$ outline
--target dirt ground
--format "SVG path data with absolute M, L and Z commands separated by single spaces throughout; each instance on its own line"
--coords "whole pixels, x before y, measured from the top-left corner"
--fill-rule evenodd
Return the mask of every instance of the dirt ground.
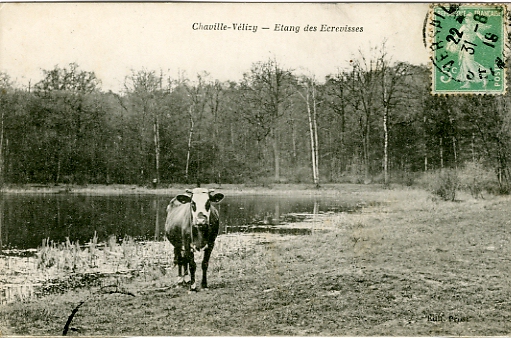
M 220 239 L 210 263 L 209 289 L 191 293 L 185 288 L 176 286 L 176 269 L 153 268 L 139 274 L 111 277 L 107 280 L 25 301 L 0 305 L 0 330 L 2 335 L 61 335 L 72 310 L 78 308 L 69 327 L 68 335 L 301 335 L 370 336 L 509 335 L 511 331 L 511 258 L 510 251 L 511 229 L 511 197 L 490 196 L 477 200 L 465 195 L 455 202 L 436 202 L 427 192 L 403 188 L 386 190 L 379 189 L 350 192 L 368 204 L 360 213 L 330 215 L 321 220 L 323 229 L 306 236 L 269 237 L 250 241 Z M 387 203 L 374 205 L 373 200 Z

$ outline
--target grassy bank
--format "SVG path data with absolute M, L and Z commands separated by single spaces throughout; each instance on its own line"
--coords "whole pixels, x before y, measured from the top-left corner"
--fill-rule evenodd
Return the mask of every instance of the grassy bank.
M 365 202 L 384 201 L 389 203 L 368 207 L 355 214 L 330 215 L 321 221 L 330 231 L 318 231 L 309 236 L 258 239 L 249 243 L 238 238 L 220 239 L 210 264 L 209 290 L 192 293 L 174 284 L 176 271 L 154 268 L 153 272 L 113 278 L 95 285 L 2 306 L 0 312 L 0 329 L 3 334 L 47 335 L 61 334 L 71 312 L 82 302 L 70 326 L 69 334 L 92 335 L 403 335 L 505 335 L 511 332 L 510 219 L 511 199 L 507 197 L 489 197 L 485 200 L 477 200 L 462 194 L 457 202 L 438 202 L 424 191 L 399 189 L 371 191 L 365 188 L 349 192 Z

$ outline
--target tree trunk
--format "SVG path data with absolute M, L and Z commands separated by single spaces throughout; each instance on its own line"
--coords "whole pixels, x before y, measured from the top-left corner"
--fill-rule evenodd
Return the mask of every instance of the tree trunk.
M 444 138 L 440 137 L 440 165 L 441 171 L 442 171 L 444 167 L 443 156 L 443 139 Z
M 366 119 L 365 144 L 364 154 L 365 170 L 365 179 L 368 180 L 370 175 L 369 174 L 369 169 L 370 165 L 369 161 L 369 139 L 370 127 L 369 120 L 369 116 L 368 114 Z
M 387 186 L 389 182 L 388 181 L 388 107 L 385 107 L 383 117 L 384 140 L 384 185 Z
M 296 136 L 296 130 L 294 122 L 294 119 L 291 119 L 292 137 L 293 156 L 292 160 L 294 165 L 296 165 L 297 161 L 297 155 Z
M 314 149 L 315 155 L 316 175 L 316 179 L 314 185 L 315 183 L 316 188 L 319 188 L 319 149 L 318 135 L 317 118 L 316 103 L 315 86 L 313 83 L 312 88 L 313 112 L 313 116 L 314 136 Z
M 147 106 L 146 108 L 147 103 L 144 101 L 143 103 L 142 114 L 141 132 L 140 143 L 140 152 L 142 156 L 142 162 L 140 165 L 140 171 L 139 184 L 143 184 L 146 178 L 145 175 L 145 169 L 147 165 L 147 161 L 146 144 L 145 145 L 146 139 L 146 124 Z
M 218 114 L 218 102 L 217 100 L 215 104 L 212 108 L 214 118 L 213 123 L 214 126 L 213 131 L 213 152 L 214 156 L 213 165 L 213 179 L 217 184 L 221 184 L 221 173 L 223 169 L 222 162 L 222 152 L 223 150 L 221 146 L 219 146 L 219 137 Z
M 313 181 L 316 187 L 319 185 L 317 169 L 316 147 L 315 140 L 315 136 L 313 119 L 310 107 L 309 98 L 309 92 L 307 92 L 307 96 L 306 97 L 305 96 L 308 115 L 309 125 L 310 136 L 311 146 L 311 159 L 312 163 Z
M 456 171 L 458 167 L 457 161 L 458 163 L 457 156 L 457 151 L 456 142 L 456 138 L 453 134 L 452 139 L 453 149 L 454 161 Z
M 388 129 L 389 107 L 389 98 L 387 94 L 387 87 L 385 81 L 385 63 L 383 63 L 382 75 L 383 105 L 383 119 L 384 141 L 384 161 L 383 165 L 384 175 L 384 185 L 387 186 L 389 182 L 388 181 Z
M 448 109 L 449 119 L 452 131 L 452 140 L 453 152 L 455 169 L 457 170 L 458 165 L 457 164 L 457 155 L 456 138 L 454 124 L 454 120 L 451 115 L 451 111 L 452 110 Z
M 343 172 L 346 170 L 345 141 L 345 129 L 346 125 L 344 98 L 343 90 L 341 90 L 342 101 L 341 112 L 341 123 L 340 144 L 340 159 L 341 163 L 339 165 L 340 169 L 339 172 Z
M 384 159 L 383 163 L 384 179 L 384 186 L 388 186 L 389 183 L 388 178 L 388 129 L 389 109 L 390 99 L 388 94 L 387 87 L 385 80 L 386 69 L 386 63 L 384 62 L 382 56 L 382 77 L 383 107 L 383 119 L 384 141 Z
M 157 185 L 160 181 L 160 144 L 159 127 L 159 123 L 157 114 L 155 112 L 154 125 L 154 135 L 155 155 L 155 166 L 156 176 L 155 178 Z
M 3 187 L 4 181 L 4 153 L 3 149 L 4 133 L 4 118 L 5 114 L 3 109 L 2 109 L 0 125 L 0 188 Z
M 274 156 L 275 164 L 274 162 L 275 168 L 275 180 L 276 182 L 280 181 L 280 157 L 278 139 L 278 134 L 277 127 L 273 125 L 273 142 Z
M 309 127 L 311 146 L 311 157 L 313 177 L 314 186 L 319 187 L 319 182 L 318 149 L 317 121 L 316 105 L 315 96 L 315 91 L 313 83 L 310 88 L 307 84 L 306 91 L 306 96 L 299 92 L 300 96 L 305 100 L 308 115 Z M 310 94 L 312 93 L 312 101 L 313 107 L 311 112 Z
M 189 178 L 189 168 L 191 149 L 193 132 L 194 128 L 194 125 L 192 113 L 192 108 L 190 107 L 189 109 L 190 125 L 189 137 L 188 142 L 187 157 L 185 169 L 185 179 L 188 184 Z

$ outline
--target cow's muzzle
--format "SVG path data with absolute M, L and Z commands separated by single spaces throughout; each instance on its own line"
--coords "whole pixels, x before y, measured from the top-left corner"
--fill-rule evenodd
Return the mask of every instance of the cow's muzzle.
M 201 213 L 197 216 L 195 224 L 196 223 L 197 226 L 202 226 L 207 224 L 208 223 L 208 219 L 207 216 Z

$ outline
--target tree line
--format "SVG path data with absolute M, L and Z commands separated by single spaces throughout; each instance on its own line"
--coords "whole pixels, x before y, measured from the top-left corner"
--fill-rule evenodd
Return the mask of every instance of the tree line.
M 433 170 L 462 167 L 468 163 L 480 163 L 493 172 L 500 185 L 506 188 L 510 183 L 509 160 L 511 156 L 510 94 L 499 96 L 464 95 L 454 96 L 435 96 L 430 94 L 430 70 L 425 66 L 393 61 L 388 57 L 384 45 L 365 55 L 361 53 L 325 79 L 318 79 L 313 75 L 298 75 L 296 71 L 284 67 L 274 58 L 254 63 L 240 81 L 219 82 L 203 72 L 192 78 L 171 78 L 158 71 L 146 70 L 132 71 L 126 78 L 122 92 L 102 91 L 100 82 L 94 72 L 82 70 L 75 64 L 43 71 L 43 79 L 34 85 L 22 88 L 13 84 L 7 73 L 0 74 L 0 177 L 2 183 L 147 184 L 155 180 L 159 183 L 231 183 L 308 182 L 318 185 L 323 182 L 392 182 Z

